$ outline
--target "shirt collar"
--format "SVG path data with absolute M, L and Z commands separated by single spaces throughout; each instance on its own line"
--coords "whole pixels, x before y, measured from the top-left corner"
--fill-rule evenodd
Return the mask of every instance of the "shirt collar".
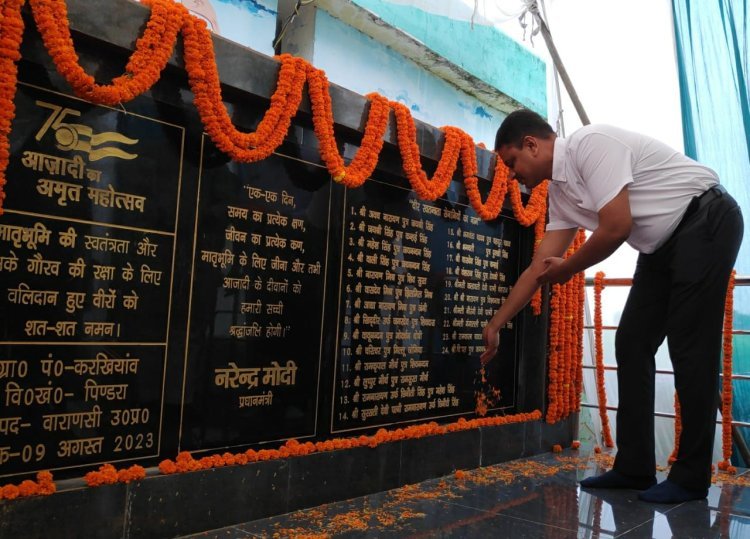
M 565 173 L 565 162 L 567 155 L 567 148 L 568 140 L 559 136 L 555 138 L 553 152 L 552 181 L 559 182 L 566 182 Z

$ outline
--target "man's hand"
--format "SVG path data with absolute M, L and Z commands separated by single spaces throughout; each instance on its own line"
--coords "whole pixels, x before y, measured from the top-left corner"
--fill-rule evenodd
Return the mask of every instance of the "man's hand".
M 543 260 L 545 268 L 543 272 L 537 277 L 537 281 L 540 285 L 548 283 L 553 284 L 561 284 L 566 282 L 574 275 L 568 269 L 568 267 L 563 258 L 557 257 L 548 257 Z
M 551 230 L 546 233 L 538 246 L 531 265 L 523 271 L 503 303 L 483 330 L 483 339 L 485 350 L 480 357 L 480 361 L 484 367 L 496 354 L 499 346 L 499 332 L 528 302 L 538 288 L 537 277 L 546 268 L 542 261 L 548 258 L 563 255 L 577 232 L 576 227 L 571 229 Z
M 490 321 L 485 327 L 483 331 L 483 339 L 485 347 L 485 350 L 480 357 L 480 361 L 483 367 L 496 355 L 499 345 L 499 332 L 500 328 L 498 328 Z

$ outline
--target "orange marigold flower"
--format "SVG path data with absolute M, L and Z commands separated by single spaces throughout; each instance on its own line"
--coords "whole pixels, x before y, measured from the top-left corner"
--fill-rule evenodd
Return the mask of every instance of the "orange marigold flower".
M 56 492 L 56 486 L 54 482 L 49 482 L 45 481 L 40 483 L 39 488 L 39 495 L 50 495 Z
M 29 480 L 24 480 L 18 487 L 20 496 L 30 496 L 35 495 L 38 491 L 39 487 L 35 481 Z
M 16 499 L 19 495 L 19 490 L 17 486 L 10 484 L 3 486 L 0 490 L 1 495 L 2 493 L 2 498 L 7 499 Z
M 158 467 L 159 471 L 163 474 L 171 474 L 176 472 L 177 468 L 174 462 L 169 459 L 165 459 L 159 463 Z
M 176 462 L 187 462 L 191 460 L 193 460 L 193 458 L 190 452 L 186 451 L 179 452 L 176 458 Z
M 51 472 L 47 471 L 41 471 L 37 473 L 37 481 L 41 483 L 48 482 L 52 482 L 53 480 L 53 476 Z

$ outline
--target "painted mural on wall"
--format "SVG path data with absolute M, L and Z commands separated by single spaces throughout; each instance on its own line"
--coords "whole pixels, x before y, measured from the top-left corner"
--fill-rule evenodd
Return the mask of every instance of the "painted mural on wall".
M 490 148 L 494 142 L 495 133 L 504 116 L 502 112 L 487 105 L 420 67 L 395 51 L 322 11 L 318 10 L 316 18 L 316 41 L 314 57 L 314 65 L 325 70 L 330 81 L 362 94 L 375 91 L 391 99 L 407 105 L 415 118 L 437 127 L 451 125 L 460 127 L 472 136 L 477 143 L 483 142 Z
M 405 32 L 439 55 L 531 109 L 543 115 L 547 116 L 546 81 L 546 63 L 541 57 L 496 27 L 497 20 L 513 20 L 525 10 L 524 3 L 512 0 L 503 3 L 502 9 L 492 3 L 469 0 L 454 0 L 450 2 L 431 2 L 427 0 L 352 0 L 357 5 L 375 14 L 388 24 Z M 530 25 L 523 17 L 519 22 L 523 25 Z
M 276 17 L 278 4 L 276 0 L 175 0 L 185 5 L 189 12 L 205 21 L 209 29 L 215 33 L 242 45 L 268 55 L 273 55 L 273 49 L 272 44 L 275 34 Z

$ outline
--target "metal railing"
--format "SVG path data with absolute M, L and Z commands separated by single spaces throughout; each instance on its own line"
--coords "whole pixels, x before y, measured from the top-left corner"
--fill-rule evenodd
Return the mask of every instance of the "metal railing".
M 744 442 L 744 440 L 735 429 L 738 427 L 750 427 L 750 422 L 732 420 L 733 434 L 733 438 L 741 452 L 746 464 L 750 464 L 750 450 Z M 608 279 L 604 278 L 604 285 L 607 287 L 618 286 L 631 286 L 633 280 L 620 278 Z M 735 276 L 735 287 L 742 286 L 750 286 L 750 276 Z M 662 412 L 655 411 L 654 416 L 674 419 L 676 417 L 674 413 Z M 750 380 L 750 375 L 746 374 L 731 374 L 732 380 Z M 740 330 L 732 328 L 732 335 L 750 335 L 750 330 Z M 654 373 L 659 374 L 674 375 L 674 371 L 661 369 L 657 369 Z M 581 406 L 587 408 L 599 409 L 599 404 L 587 403 L 582 402 Z M 585 280 L 586 287 L 594 286 L 594 279 L 588 276 Z M 617 365 L 604 365 L 604 370 L 617 371 Z M 602 326 L 602 330 L 616 330 L 618 326 Z M 596 370 L 596 365 L 583 365 L 583 369 Z M 586 330 L 594 330 L 594 326 L 589 324 L 582 326 Z M 611 411 L 617 411 L 617 407 L 611 406 L 606 406 L 606 410 Z M 721 424 L 721 420 L 717 420 L 715 424 Z M 720 376 L 725 376 L 721 372 Z

